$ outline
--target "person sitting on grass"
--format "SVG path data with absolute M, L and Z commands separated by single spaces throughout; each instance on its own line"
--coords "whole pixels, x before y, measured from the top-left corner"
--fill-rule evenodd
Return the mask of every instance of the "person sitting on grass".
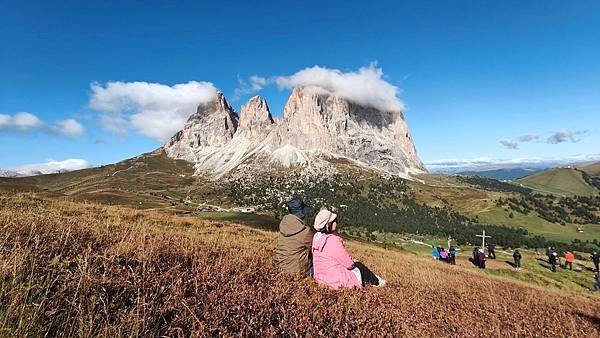
M 318 284 L 323 284 L 332 289 L 337 289 L 341 287 L 356 288 L 362 287 L 368 284 L 375 286 L 384 286 L 387 281 L 376 275 L 362 263 L 358 261 L 354 261 L 347 251 L 341 238 L 337 235 L 338 221 L 336 214 L 326 209 L 322 209 L 316 216 L 314 224 L 314 229 L 318 232 L 313 236 L 312 246 L 314 277 Z
M 291 274 L 303 274 L 307 276 L 312 276 L 312 270 L 310 252 L 312 241 L 313 233 L 309 226 L 304 223 L 304 220 L 310 211 L 310 207 L 306 205 L 300 197 L 294 195 L 288 203 L 288 208 L 289 214 L 284 216 L 279 226 L 279 235 L 275 252 L 275 262 L 284 270 Z

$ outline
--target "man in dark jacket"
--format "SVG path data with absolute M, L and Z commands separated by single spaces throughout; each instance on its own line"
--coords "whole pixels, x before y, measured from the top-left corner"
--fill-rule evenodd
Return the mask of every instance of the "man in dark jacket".
M 310 207 L 305 204 L 300 197 L 294 196 L 288 203 L 288 208 L 289 214 L 285 216 L 280 223 L 279 228 L 279 235 L 275 252 L 275 262 L 284 270 L 291 274 L 298 274 L 311 275 L 311 270 L 312 264 L 310 255 L 313 237 L 313 233 L 310 227 L 306 225 L 304 221 L 310 209 Z
M 590 256 L 594 264 L 596 273 L 597 272 L 600 272 L 599 268 L 600 258 L 600 254 L 597 252 L 592 252 L 594 253 Z
M 522 256 L 519 250 L 518 249 L 514 251 L 513 256 L 515 268 L 515 270 L 519 271 L 521 268 L 521 262 Z
M 456 265 L 456 248 L 455 250 L 454 246 L 450 246 L 449 251 L 449 263 L 452 265 Z

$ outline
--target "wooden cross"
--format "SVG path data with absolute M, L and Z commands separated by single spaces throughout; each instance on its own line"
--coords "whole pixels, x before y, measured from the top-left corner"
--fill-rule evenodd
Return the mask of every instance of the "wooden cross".
M 485 239 L 487 238 L 491 238 L 491 236 L 486 236 L 485 231 L 486 230 L 483 230 L 483 234 L 481 235 L 476 235 L 476 237 L 481 237 L 482 239 L 482 248 L 485 248 Z

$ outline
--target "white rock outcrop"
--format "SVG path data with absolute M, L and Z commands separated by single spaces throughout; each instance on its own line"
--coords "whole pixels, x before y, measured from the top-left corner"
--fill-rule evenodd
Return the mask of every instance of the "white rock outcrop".
M 297 165 L 304 166 L 314 161 L 321 161 L 325 158 L 336 158 L 343 157 L 368 167 L 403 176 L 424 172 L 425 168 L 418 156 L 402 112 L 384 112 L 371 107 L 362 106 L 340 97 L 327 94 L 309 87 L 293 88 L 284 110 L 283 119 L 273 119 L 266 101 L 258 96 L 252 98 L 242 107 L 239 119 L 221 93 L 211 103 L 199 106 L 197 112 L 191 116 L 183 129 L 175 135 L 164 147 L 169 157 L 195 162 L 197 173 L 215 177 L 219 177 L 233 170 L 242 163 L 250 161 L 265 165 L 276 163 L 286 166 Z

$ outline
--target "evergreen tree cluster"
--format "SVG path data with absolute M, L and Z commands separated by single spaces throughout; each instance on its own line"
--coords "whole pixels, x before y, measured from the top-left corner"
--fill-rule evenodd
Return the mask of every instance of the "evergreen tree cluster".
M 464 183 L 480 188 L 484 190 L 503 192 L 512 192 L 524 194 L 528 194 L 531 193 L 531 189 L 521 186 L 485 177 L 477 176 L 473 176 L 457 175 L 458 181 Z
M 557 197 L 553 195 L 527 194 L 514 197 L 509 197 L 504 199 L 500 198 L 496 202 L 498 206 L 505 206 L 515 212 L 527 215 L 531 212 L 535 212 L 542 218 L 550 222 L 564 224 L 568 223 L 585 224 L 600 224 L 600 218 L 597 214 L 600 209 L 600 196 Z

